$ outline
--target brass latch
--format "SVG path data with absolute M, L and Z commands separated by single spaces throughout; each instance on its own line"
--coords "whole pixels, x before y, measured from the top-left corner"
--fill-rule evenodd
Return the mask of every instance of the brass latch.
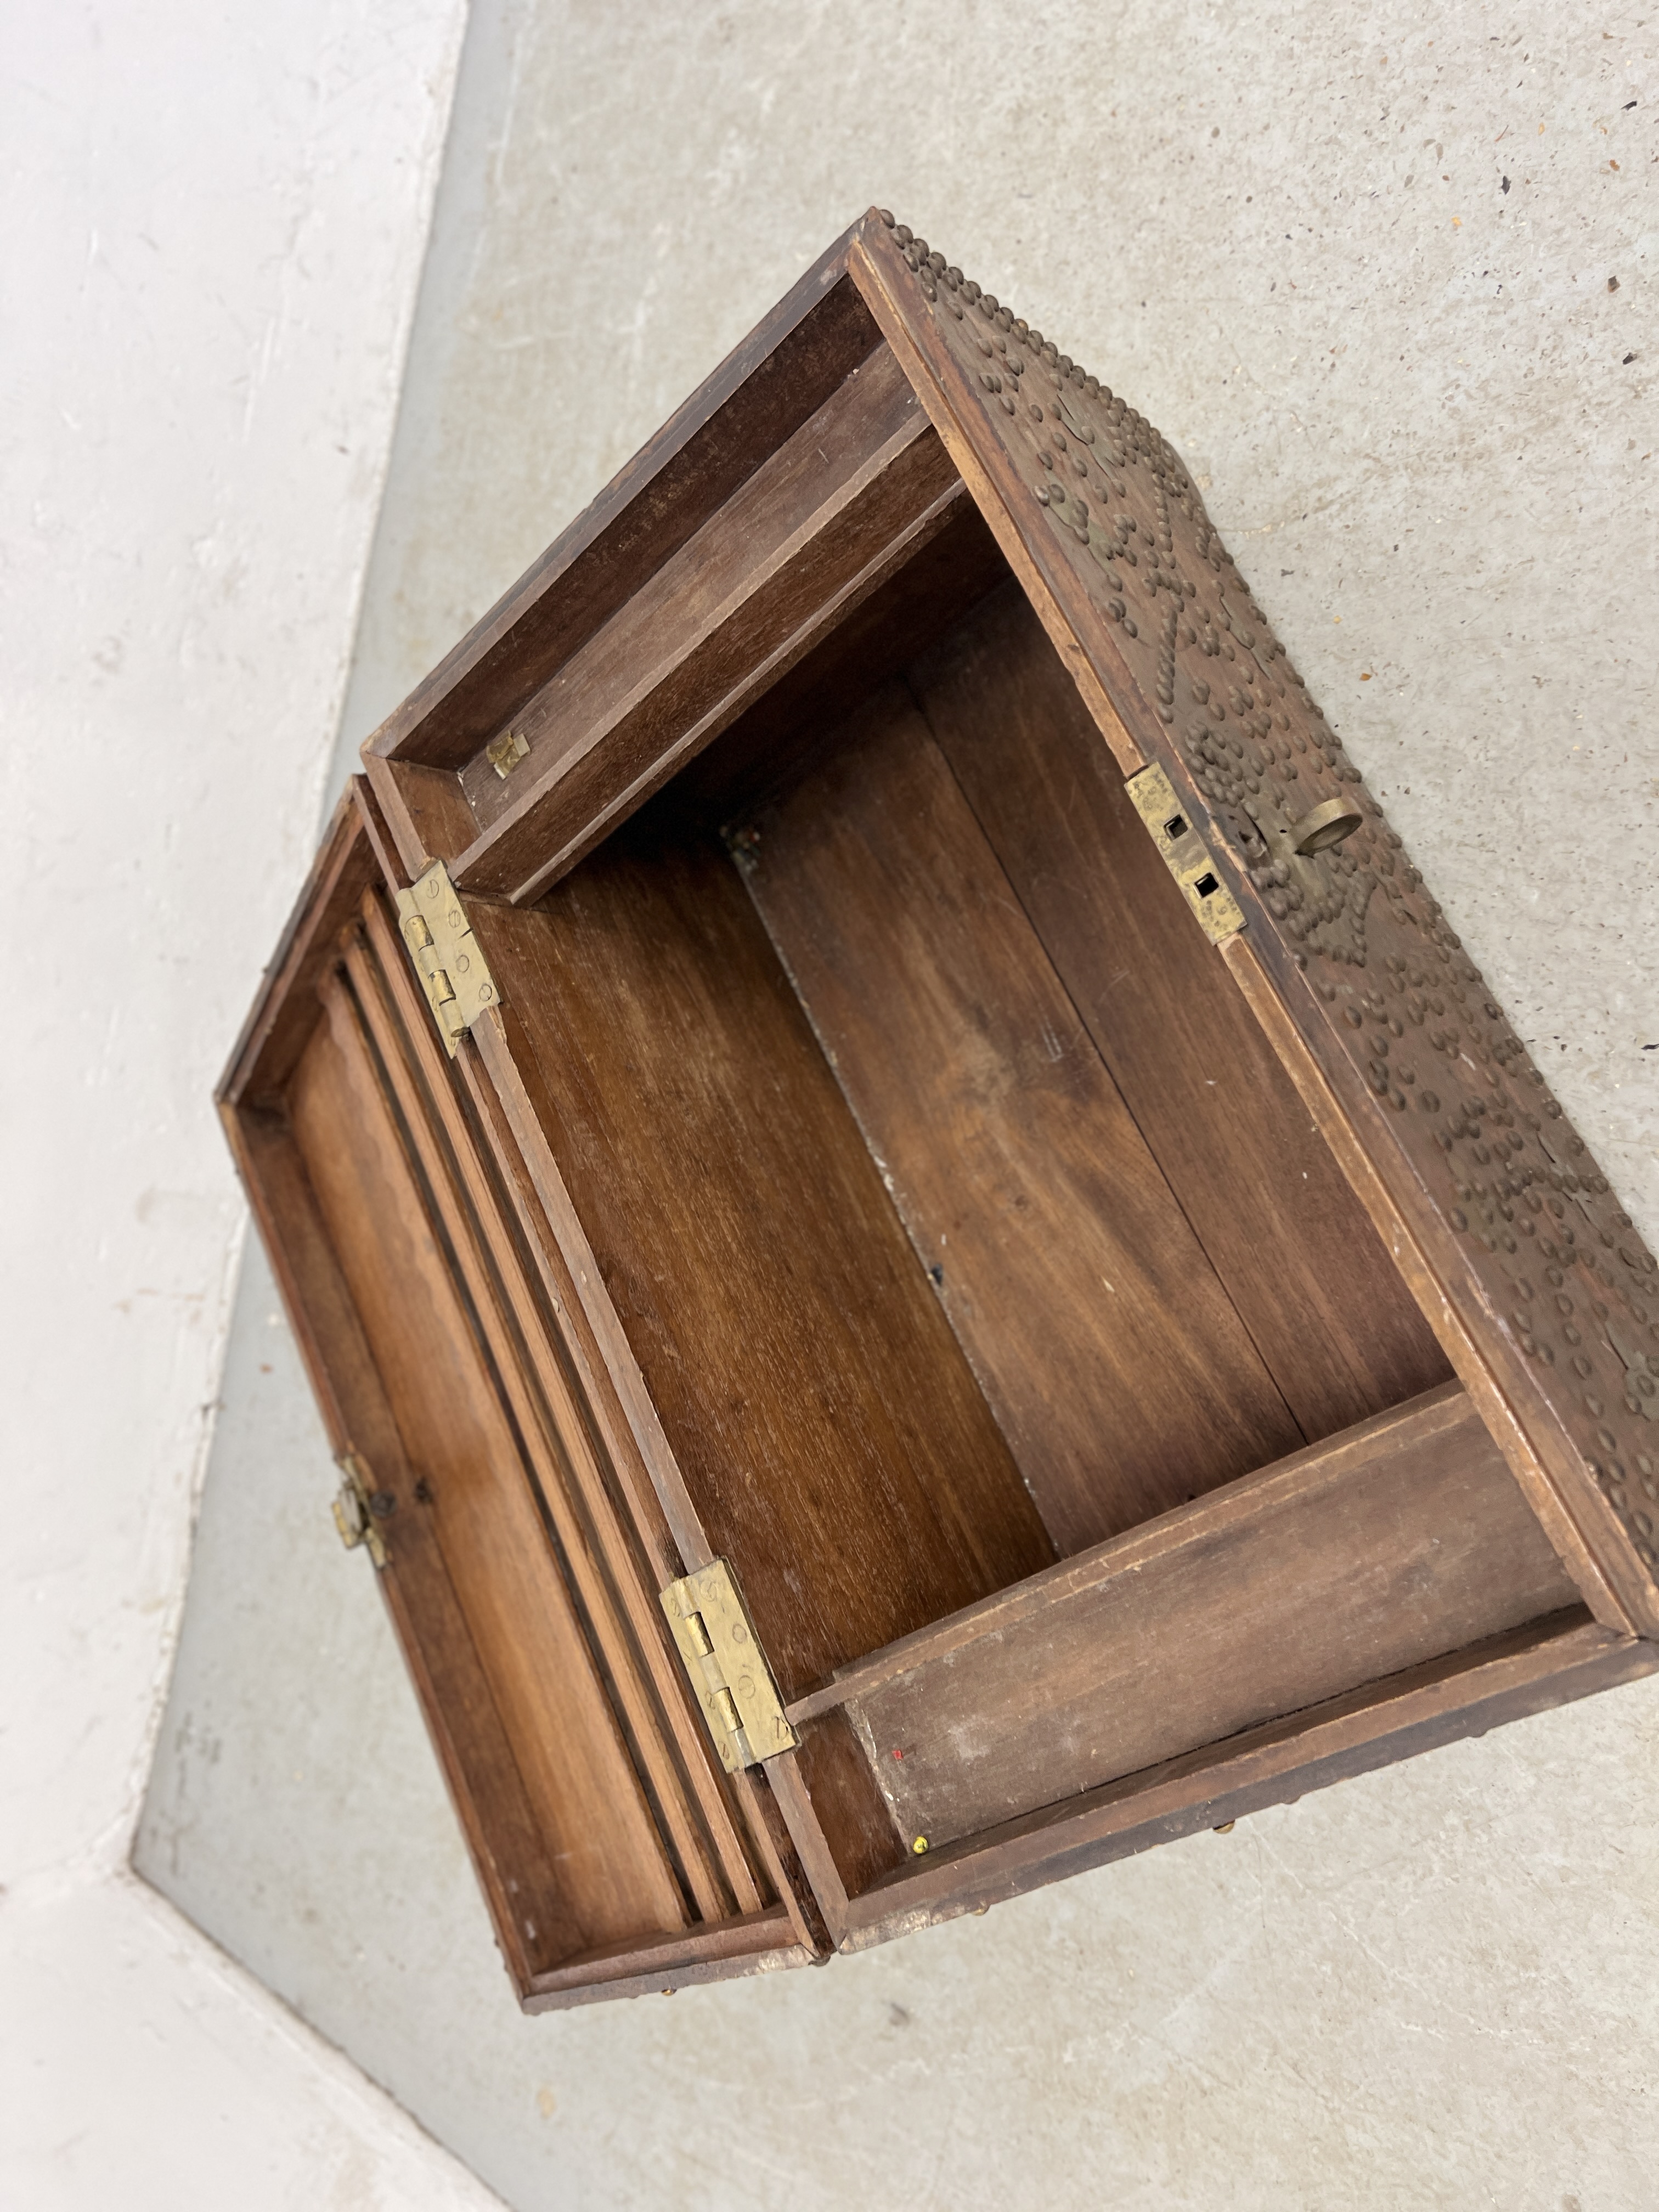
M 401 931 L 449 1056 L 453 1058 L 462 1035 L 485 1012 L 500 1003 L 499 995 L 458 895 L 441 861 L 434 861 L 410 890 L 398 892 L 397 902 Z
M 726 1771 L 732 1772 L 795 1747 L 797 1743 L 727 1561 L 720 1559 L 664 1589 L 659 1598 Z
M 1244 928 L 1246 919 L 1234 896 L 1224 882 L 1201 837 L 1194 830 L 1163 768 L 1154 763 L 1129 779 L 1125 787 L 1167 866 L 1210 939 L 1217 943 Z
M 485 746 L 486 757 L 498 777 L 505 781 L 522 761 L 528 757 L 529 744 L 520 732 L 507 731 Z
M 368 1472 L 354 1452 L 348 1450 L 337 1460 L 343 1480 L 332 1504 L 332 1514 L 341 1540 L 348 1549 L 363 1547 L 377 1570 L 385 1566 L 387 1558 L 386 1547 L 374 1522 L 395 1511 L 396 1501 L 392 1493 L 374 1491 Z

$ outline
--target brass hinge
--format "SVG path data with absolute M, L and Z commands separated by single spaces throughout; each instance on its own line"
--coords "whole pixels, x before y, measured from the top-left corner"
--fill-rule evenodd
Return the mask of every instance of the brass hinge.
M 441 862 L 434 860 L 410 889 L 398 892 L 397 901 L 401 931 L 449 1056 L 454 1057 L 462 1034 L 488 1011 L 500 1004 L 499 994 L 460 901 Z
M 1210 939 L 1217 943 L 1244 928 L 1247 920 L 1232 892 L 1227 888 L 1201 837 L 1194 830 L 1163 768 L 1154 763 L 1127 780 L 1126 788 L 1167 866 Z
M 725 1768 L 729 1773 L 795 1747 L 797 1742 L 727 1561 L 720 1559 L 662 1589 L 659 1599 Z
M 343 1480 L 332 1504 L 333 1518 L 342 1542 L 349 1549 L 364 1547 L 376 1569 L 384 1567 L 387 1559 L 386 1547 L 374 1522 L 395 1511 L 396 1501 L 392 1493 L 375 1491 L 368 1470 L 351 1449 L 341 1454 L 337 1462 Z

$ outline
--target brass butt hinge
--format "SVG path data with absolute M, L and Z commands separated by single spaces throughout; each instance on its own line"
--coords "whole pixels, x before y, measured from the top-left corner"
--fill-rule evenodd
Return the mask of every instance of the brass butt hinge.
M 732 1772 L 796 1747 L 796 1741 L 727 1561 L 718 1560 L 662 1589 L 659 1599 L 726 1771 Z
M 1218 942 L 1244 928 L 1247 919 L 1232 893 L 1226 886 L 1201 837 L 1195 831 L 1164 769 L 1154 763 L 1128 779 L 1125 787 L 1167 866 L 1211 941 Z
M 460 901 L 441 861 L 434 861 L 410 889 L 398 893 L 397 902 L 400 928 L 449 1057 L 454 1057 L 461 1036 L 485 1012 L 500 1004 L 500 996 Z
M 374 1489 L 369 1473 L 355 1453 L 348 1449 L 337 1460 L 343 1480 L 332 1505 L 333 1518 L 343 1544 L 349 1549 L 365 1547 L 376 1570 L 386 1566 L 387 1550 L 375 1521 L 389 1516 L 397 1506 L 394 1495 Z

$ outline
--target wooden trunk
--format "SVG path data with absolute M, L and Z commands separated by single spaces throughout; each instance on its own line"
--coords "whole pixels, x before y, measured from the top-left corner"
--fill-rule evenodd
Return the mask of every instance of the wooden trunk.
M 822 1959 L 1242 1814 L 1659 1664 L 1659 1317 L 1655 1266 L 1273 638 L 1173 450 L 1135 413 L 884 215 L 860 221 L 369 743 L 222 1088 L 222 1111 L 343 1467 L 342 1532 L 372 1553 L 522 2002 L 536 2008 Z

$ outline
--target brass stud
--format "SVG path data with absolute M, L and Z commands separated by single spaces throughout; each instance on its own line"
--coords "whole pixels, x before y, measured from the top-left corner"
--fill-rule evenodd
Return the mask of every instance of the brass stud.
M 914 1854 L 919 1856 L 927 1853 L 929 1848 L 928 1839 L 924 1836 L 917 1836 L 915 1840 L 912 1847 Z

